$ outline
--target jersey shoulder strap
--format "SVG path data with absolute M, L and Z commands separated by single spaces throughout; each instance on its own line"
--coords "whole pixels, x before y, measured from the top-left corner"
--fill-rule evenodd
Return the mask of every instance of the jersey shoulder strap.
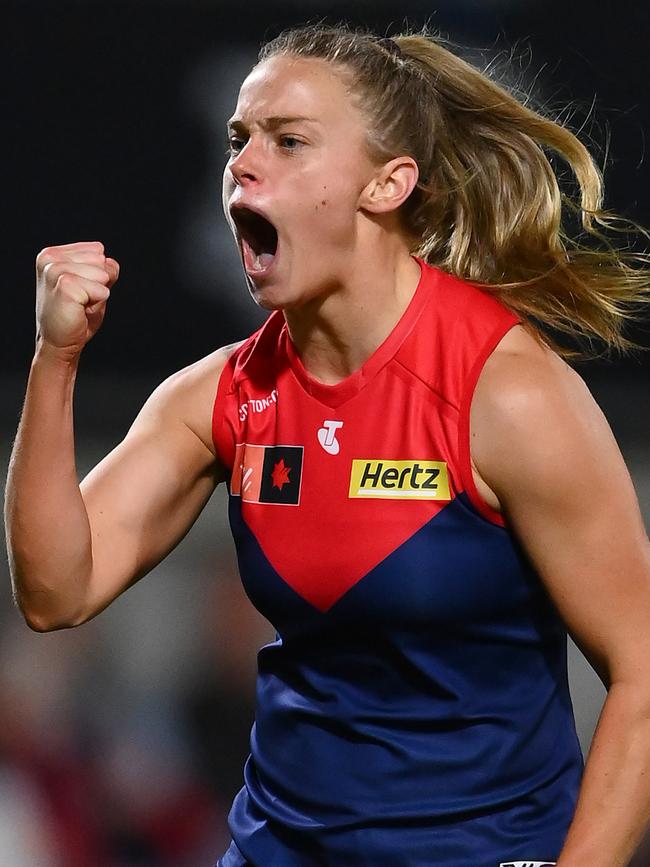
M 431 298 L 415 330 L 403 344 L 396 357 L 403 375 L 420 387 L 424 386 L 433 393 L 441 411 L 445 412 L 455 428 L 456 451 L 459 471 L 463 488 L 480 513 L 493 523 L 504 527 L 504 517 L 485 502 L 476 488 L 473 475 L 470 446 L 470 411 L 472 398 L 481 372 L 488 358 L 506 333 L 514 326 L 522 322 L 522 318 L 507 307 L 489 291 L 427 266 L 431 271 Z
M 475 382 L 485 361 L 507 331 L 522 320 L 520 316 L 506 307 L 497 297 L 488 291 L 430 266 L 424 265 L 429 273 L 430 299 L 415 329 L 403 343 L 397 355 L 398 362 L 412 374 L 434 390 L 443 401 L 459 410 L 466 397 L 471 378 Z

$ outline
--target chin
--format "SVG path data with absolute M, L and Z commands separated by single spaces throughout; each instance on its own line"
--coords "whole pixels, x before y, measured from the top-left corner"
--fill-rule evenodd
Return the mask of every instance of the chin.
M 253 299 L 259 307 L 270 312 L 279 309 L 283 309 L 286 305 L 256 293 L 257 294 L 253 294 Z
M 282 287 L 267 285 L 256 285 L 247 274 L 246 278 L 250 294 L 255 303 L 264 310 L 272 311 L 278 309 L 282 309 L 288 305 L 290 301 L 282 291 Z

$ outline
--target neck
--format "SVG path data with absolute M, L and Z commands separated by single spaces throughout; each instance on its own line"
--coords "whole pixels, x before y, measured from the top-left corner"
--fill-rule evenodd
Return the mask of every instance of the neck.
M 360 368 L 392 331 L 406 309 L 414 294 L 420 279 L 420 266 L 403 245 L 376 257 L 364 257 L 350 264 L 346 271 L 345 283 L 322 299 L 284 311 L 291 339 L 306 369 L 312 377 L 326 384 L 336 384 Z

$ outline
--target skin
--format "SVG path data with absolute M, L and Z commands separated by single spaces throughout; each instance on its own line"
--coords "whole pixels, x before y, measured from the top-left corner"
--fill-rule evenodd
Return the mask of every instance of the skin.
M 650 549 L 632 483 L 610 429 L 579 375 L 518 325 L 507 333 L 485 364 L 471 406 L 471 453 L 477 487 L 488 503 L 506 515 L 572 633 L 610 689 L 588 761 L 578 809 L 558 865 L 562 867 L 625 867 L 650 815 Z M 119 268 L 96 241 L 42 250 L 37 259 L 37 345 L 8 479 L 6 517 L 15 596 L 31 628 L 41 631 L 70 627 L 90 619 L 161 560 L 188 531 L 216 485 L 225 479 L 211 440 L 211 412 L 216 383 L 231 348 L 221 349 L 167 379 L 149 398 L 123 441 L 78 486 L 74 458 L 72 394 L 80 352 L 99 326 Z M 322 61 L 275 58 L 258 67 L 243 84 L 230 135 L 232 152 L 224 177 L 225 210 L 237 203 L 263 209 L 278 227 L 278 266 L 265 278 L 249 275 L 250 292 L 263 307 L 283 308 L 294 343 L 312 377 L 335 383 L 357 369 L 392 330 L 413 294 L 419 274 L 397 214 L 416 181 L 418 168 L 408 156 L 375 166 L 364 147 L 365 120 L 350 98 L 347 82 Z M 274 125 L 267 119 L 286 116 L 318 119 Z

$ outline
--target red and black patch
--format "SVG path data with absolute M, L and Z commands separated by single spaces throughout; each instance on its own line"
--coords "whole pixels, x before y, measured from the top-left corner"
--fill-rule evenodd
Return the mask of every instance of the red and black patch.
M 240 496 L 243 501 L 271 504 L 298 505 L 300 501 L 301 480 L 303 459 L 303 446 L 267 446 L 247 444 L 237 444 L 231 486 L 231 495 Z

